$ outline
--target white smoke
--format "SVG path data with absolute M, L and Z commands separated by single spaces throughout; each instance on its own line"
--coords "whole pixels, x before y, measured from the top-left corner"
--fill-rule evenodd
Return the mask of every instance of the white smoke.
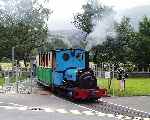
M 116 33 L 115 35 L 114 29 L 115 15 L 115 14 L 113 11 L 111 14 L 107 15 L 104 16 L 101 20 L 97 21 L 96 25 L 92 33 L 91 32 L 87 38 L 87 44 L 86 49 L 88 50 L 94 46 L 98 45 L 99 44 L 103 44 L 101 43 L 105 41 L 107 36 L 109 35 L 110 36 L 115 37 Z
M 94 28 L 93 32 L 88 35 L 85 41 L 84 41 L 86 34 L 85 32 L 79 31 L 77 32 L 77 30 L 75 31 L 78 33 L 73 35 L 75 36 L 70 37 L 71 39 L 68 38 L 72 32 L 71 31 L 67 31 L 67 34 L 61 33 L 59 35 L 59 30 L 57 34 L 58 39 L 60 36 L 61 38 L 61 39 L 67 46 L 72 48 L 77 47 L 85 47 L 86 50 L 90 50 L 93 47 L 99 44 L 101 44 L 105 41 L 107 36 L 110 36 L 115 37 L 116 35 L 116 33 L 114 31 L 114 23 L 116 20 L 116 14 L 113 12 L 108 13 L 110 14 L 106 13 L 101 19 L 102 20 L 97 20 L 93 19 L 93 22 L 96 24 Z M 78 36 L 78 38 L 74 38 L 76 37 Z

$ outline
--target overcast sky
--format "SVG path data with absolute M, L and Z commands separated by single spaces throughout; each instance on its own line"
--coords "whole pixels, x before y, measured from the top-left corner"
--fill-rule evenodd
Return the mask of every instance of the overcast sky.
M 46 5 L 53 10 L 53 12 L 50 16 L 49 23 L 49 29 L 52 30 L 72 29 L 74 29 L 74 27 L 71 23 L 73 20 L 73 14 L 74 14 L 81 11 L 81 6 L 87 2 L 87 0 L 49 0 L 49 4 Z M 97 0 L 101 3 L 108 6 L 112 6 L 114 10 L 115 10 L 117 14 L 116 16 L 119 17 L 117 16 L 121 17 L 122 13 L 135 13 L 135 11 L 131 11 L 128 9 L 141 6 L 150 5 L 150 0 Z M 4 6 L 4 5 L 8 5 L 9 7 L 8 3 L 13 4 L 10 6 L 14 7 L 13 5 L 15 1 L 16 1 L 20 2 L 20 0 L 0 0 L 0 8 Z M 21 2 L 24 5 L 25 5 L 25 2 L 29 2 L 33 0 L 23 0 Z M 38 0 L 42 2 L 45 0 Z M 149 11 L 143 11 L 145 12 L 144 14 Z M 26 5 L 26 7 L 28 6 L 30 5 Z M 24 3 L 22 2 L 24 1 Z
M 72 24 L 71 23 L 73 16 L 73 14 L 80 11 L 83 4 L 86 3 L 87 0 L 50 0 L 49 7 L 53 10 L 53 14 L 50 17 L 49 23 L 49 27 L 51 30 L 72 29 L 74 28 Z M 120 14 L 124 11 L 134 7 L 148 5 L 150 5 L 150 0 L 99 0 L 102 4 L 110 6 L 112 6 L 117 13 Z

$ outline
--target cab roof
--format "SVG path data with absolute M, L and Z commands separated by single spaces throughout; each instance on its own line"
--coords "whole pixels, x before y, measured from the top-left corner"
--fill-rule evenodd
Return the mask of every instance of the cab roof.
M 70 50 L 74 50 L 87 51 L 85 49 L 81 48 L 59 48 L 61 49 L 58 48 L 54 50 L 44 51 L 39 51 L 39 54 L 44 54 L 50 52 L 58 52 Z
M 61 49 L 57 49 L 53 51 L 59 51 L 57 52 L 61 51 L 72 50 L 78 50 L 85 51 L 85 49 L 81 48 L 73 48 L 75 49 L 71 48 L 67 49 L 69 48 L 65 48 Z

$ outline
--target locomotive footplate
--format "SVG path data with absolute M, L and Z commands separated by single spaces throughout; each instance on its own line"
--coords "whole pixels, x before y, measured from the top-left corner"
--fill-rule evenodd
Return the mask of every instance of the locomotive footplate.
M 83 100 L 88 99 L 97 99 L 101 97 L 106 97 L 107 95 L 107 90 L 105 89 L 99 89 L 101 88 L 93 89 L 83 89 L 78 88 L 74 89 L 74 90 L 73 94 L 74 92 L 73 97 L 75 99 L 79 99 Z

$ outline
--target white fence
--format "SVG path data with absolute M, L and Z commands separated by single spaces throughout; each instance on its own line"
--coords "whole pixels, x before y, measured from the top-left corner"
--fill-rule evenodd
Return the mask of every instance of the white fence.
M 94 72 L 95 76 L 101 78 L 109 78 L 109 76 L 113 78 L 114 78 L 114 77 L 116 74 L 115 67 L 117 67 L 113 64 L 107 63 L 102 63 L 98 65 L 96 64 L 90 63 L 89 66 Z M 125 65 L 124 69 L 125 68 L 129 75 L 129 77 L 137 77 L 135 76 L 140 77 L 138 76 L 143 77 L 150 77 L 150 66 L 148 66 L 144 68 L 132 69 L 134 70 L 131 72 L 130 73 L 130 68 L 127 68 Z M 136 68 L 138 66 L 134 67 Z
M 114 76 L 114 65 L 108 64 L 102 64 L 98 66 L 99 65 L 95 64 L 90 63 L 89 66 L 94 72 L 94 75 L 99 78 L 110 78 Z

